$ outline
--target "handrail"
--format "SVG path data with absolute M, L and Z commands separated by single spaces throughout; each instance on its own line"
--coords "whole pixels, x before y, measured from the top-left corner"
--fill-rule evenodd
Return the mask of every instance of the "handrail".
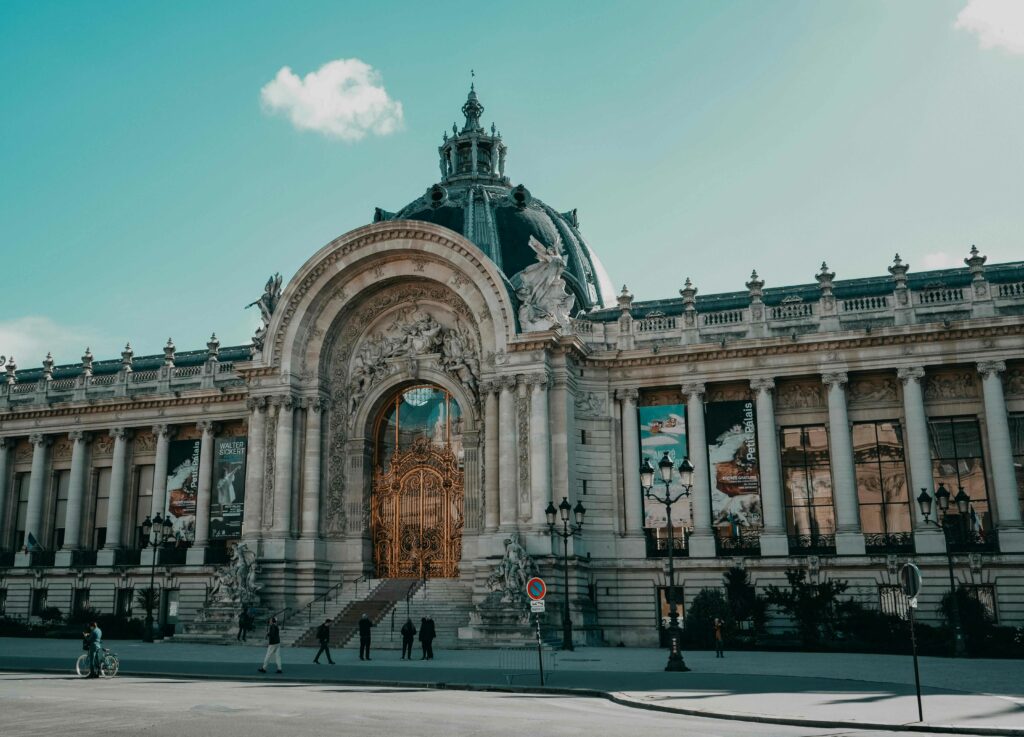
M 326 604 L 331 593 L 341 590 L 344 584 L 344 578 L 322 594 L 315 598 L 306 605 L 307 615 L 307 624 L 311 624 L 311 616 L 312 608 L 317 602 L 322 600 L 323 609 L 323 613 L 326 614 Z

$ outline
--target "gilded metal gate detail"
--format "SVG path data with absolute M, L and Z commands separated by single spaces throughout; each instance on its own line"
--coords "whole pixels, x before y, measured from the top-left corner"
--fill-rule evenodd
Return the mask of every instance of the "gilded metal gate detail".
M 457 577 L 462 548 L 463 514 L 463 474 L 451 449 L 433 446 L 426 438 L 419 438 L 410 448 L 396 450 L 391 457 L 388 469 L 376 468 L 371 507 L 371 531 L 377 576 L 384 578 L 428 578 Z

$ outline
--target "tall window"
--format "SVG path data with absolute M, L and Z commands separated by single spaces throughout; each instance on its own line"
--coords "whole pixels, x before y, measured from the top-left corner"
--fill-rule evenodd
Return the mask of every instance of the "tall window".
M 142 547 L 142 525 L 145 519 L 151 514 L 154 472 L 154 466 L 150 465 L 138 466 L 136 477 L 137 481 L 135 511 L 135 525 L 132 532 L 135 536 L 135 547 Z
M 70 477 L 70 471 L 58 471 L 56 480 L 57 490 L 57 498 L 54 510 L 53 532 L 50 549 L 59 550 L 63 545 L 66 532 L 65 527 L 66 520 Z
M 962 486 L 971 499 L 968 528 L 976 532 L 991 529 L 991 524 L 981 438 L 978 420 L 973 416 L 929 419 L 929 433 L 933 470 L 933 478 L 936 488 L 941 482 L 954 497 Z M 949 514 L 957 514 L 956 505 L 950 504 Z
M 21 549 L 25 544 L 25 535 L 27 523 L 27 514 L 29 493 L 30 477 L 30 473 L 21 473 L 16 475 L 15 480 L 15 488 L 17 495 L 15 538 L 12 545 L 16 549 Z
M 827 431 L 823 425 L 799 426 L 781 428 L 781 456 L 784 481 L 787 527 L 790 535 L 815 537 L 834 534 L 835 522 L 831 473 Z
M 855 462 L 855 469 L 862 529 L 865 534 L 891 534 L 911 531 L 911 510 L 904 456 L 904 445 L 901 427 L 898 422 L 892 421 L 854 423 L 852 436 Z
M 462 461 L 462 421 L 460 408 L 454 397 L 440 387 L 426 385 L 415 386 L 398 393 L 381 414 L 377 424 L 375 454 L 375 466 L 382 469 L 387 466 L 395 449 L 409 449 L 417 439 L 425 439 L 435 446 L 449 446 L 458 459 Z
M 1022 513 L 1024 513 L 1024 413 L 1010 415 L 1009 420 L 1011 443 L 1011 450 L 1014 466 L 1019 500 Z
M 98 550 L 104 547 L 106 539 L 106 529 L 110 492 L 111 468 L 99 468 L 96 501 L 94 510 L 93 537 L 93 543 L 94 549 Z

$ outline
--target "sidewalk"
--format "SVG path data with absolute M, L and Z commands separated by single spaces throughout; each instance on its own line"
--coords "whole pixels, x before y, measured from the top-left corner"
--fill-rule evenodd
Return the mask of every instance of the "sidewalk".
M 918 730 L 911 658 L 903 656 L 764 652 L 729 653 L 721 660 L 709 652 L 685 653 L 690 673 L 664 673 L 665 651 L 635 648 L 581 648 L 573 652 L 558 652 L 554 671 L 546 674 L 546 688 L 596 692 L 625 705 L 699 715 L 814 726 Z M 360 662 L 354 648 L 334 652 L 336 666 L 312 664 L 313 648 L 289 648 L 282 651 L 285 675 L 262 675 L 255 672 L 263 657 L 262 647 L 113 641 L 106 644 L 120 655 L 123 675 L 157 675 L 190 678 L 247 678 L 443 687 L 508 688 L 510 683 L 500 667 L 498 650 L 447 650 L 435 646 L 435 661 L 400 661 L 396 650 L 378 650 L 369 662 Z M 925 725 L 959 733 L 1024 735 L 1024 663 L 1018 660 L 957 660 L 942 658 L 921 658 Z M 78 641 L 0 638 L 0 670 L 70 672 L 80 651 Z M 518 675 L 511 684 L 517 689 L 533 690 L 540 686 L 536 673 Z

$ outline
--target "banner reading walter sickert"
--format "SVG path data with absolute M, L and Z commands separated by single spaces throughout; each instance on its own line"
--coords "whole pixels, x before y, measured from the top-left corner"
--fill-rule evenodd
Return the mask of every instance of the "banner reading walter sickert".
M 705 406 L 706 430 L 710 468 L 713 525 L 730 527 L 735 531 L 742 527 L 760 527 L 762 523 L 755 410 L 753 400 L 710 402 Z
M 666 450 L 674 464 L 673 479 L 669 488 L 673 496 L 677 495 L 682 489 L 677 469 L 682 459 L 687 458 L 686 412 L 685 405 L 673 404 L 672 405 L 644 406 L 638 408 L 640 433 L 641 456 L 648 458 L 656 469 Z M 644 528 L 663 528 L 667 526 L 667 515 L 664 505 L 644 498 Z M 673 527 L 691 528 L 691 513 L 689 499 L 685 497 L 673 505 Z M 654 493 L 663 496 L 665 488 L 660 481 L 661 475 L 656 470 Z
M 242 437 L 216 438 L 214 448 L 213 489 L 210 511 L 210 539 L 235 539 L 240 537 L 244 510 L 246 443 L 246 438 Z
M 173 532 L 177 541 L 190 542 L 194 541 L 199 462 L 201 442 L 198 438 L 193 440 L 174 440 L 169 443 L 168 460 L 167 492 L 165 514 L 171 518 L 173 525 Z

